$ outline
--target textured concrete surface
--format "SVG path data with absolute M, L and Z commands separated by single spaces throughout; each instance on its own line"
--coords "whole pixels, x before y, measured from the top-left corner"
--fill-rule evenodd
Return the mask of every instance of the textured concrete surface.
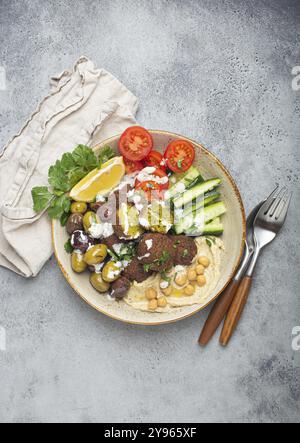
M 197 346 L 196 340 L 208 310 L 180 323 L 156 328 L 132 327 L 113 321 L 92 310 L 71 291 L 52 258 L 37 279 L 26 281 L 0 268 L 0 327 L 7 329 L 7 351 L 0 351 L 0 421 L 28 422 L 49 421 L 111 421 L 284 422 L 300 421 L 300 353 L 292 350 L 292 330 L 300 321 L 299 264 L 299 202 L 300 92 L 292 89 L 292 68 L 300 64 L 300 2 L 287 0 L 243 1 L 144 0 L 113 1 L 57 0 L 0 0 L 1 64 L 7 71 L 7 91 L 0 91 L 0 145 L 16 132 L 48 89 L 48 77 L 72 65 L 79 55 L 85 54 L 120 78 L 140 99 L 139 121 L 147 127 L 173 130 L 201 141 L 222 159 L 238 182 L 247 211 L 273 188 L 274 183 L 287 183 L 295 191 L 289 217 L 281 236 L 265 251 L 255 278 L 253 290 L 238 332 L 227 350 L 219 348 L 216 338 L 204 351 Z

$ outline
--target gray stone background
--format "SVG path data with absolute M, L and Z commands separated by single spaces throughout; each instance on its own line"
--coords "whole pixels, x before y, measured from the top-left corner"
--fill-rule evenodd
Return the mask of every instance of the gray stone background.
M 130 88 L 140 99 L 138 121 L 149 128 L 171 130 L 199 140 L 216 154 L 229 167 L 241 190 L 247 211 L 274 188 L 274 183 L 287 184 L 294 190 L 294 197 L 286 225 L 280 237 L 265 251 L 256 274 L 254 285 L 242 322 L 229 347 L 224 350 L 218 345 L 217 336 L 205 350 L 198 347 L 197 337 L 209 310 L 177 324 L 160 327 L 135 327 L 116 322 L 91 309 L 72 292 L 52 258 L 36 279 L 26 281 L 6 270 L 0 268 L 0 324 L 7 332 L 7 351 L 0 353 L 0 421 L 29 422 L 47 421 L 85 422 L 104 421 L 227 422 L 285 422 L 300 421 L 300 353 L 292 350 L 292 328 L 300 324 L 299 261 L 299 141 L 300 92 L 292 89 L 292 68 L 300 64 L 300 3 L 296 0 L 237 1 L 195 0 L 117 0 L 113 1 L 99 0 L 0 0 L 1 64 L 6 69 L 7 91 L 0 91 L 0 141 L 2 146 L 17 131 L 48 90 L 48 78 L 53 74 L 71 66 L 80 55 L 87 55 L 99 66 L 109 70 Z

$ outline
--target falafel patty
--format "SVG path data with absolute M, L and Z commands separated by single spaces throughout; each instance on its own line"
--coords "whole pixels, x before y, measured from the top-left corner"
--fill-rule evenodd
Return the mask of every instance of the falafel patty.
M 118 238 L 116 234 L 113 234 L 108 237 L 102 239 L 101 242 L 102 243 L 106 245 L 108 249 L 112 250 L 110 251 L 116 252 L 114 246 L 118 245 L 122 243 L 119 238 Z
M 133 258 L 129 264 L 130 265 L 126 266 L 122 274 L 126 278 L 131 281 L 136 281 L 137 283 L 141 283 L 148 279 L 151 275 L 153 271 L 146 272 L 143 265 L 137 258 Z
M 177 265 L 187 266 L 190 265 L 197 254 L 197 246 L 195 241 L 193 238 L 183 235 L 174 236 L 168 236 L 171 240 L 173 245 L 174 254 L 174 264 Z
M 174 261 L 175 251 L 173 247 L 173 243 L 168 236 L 162 234 L 156 233 L 148 233 L 143 235 L 139 243 L 137 251 L 137 256 L 140 263 L 144 265 L 148 265 L 149 270 L 158 272 L 162 272 L 169 269 L 174 265 Z

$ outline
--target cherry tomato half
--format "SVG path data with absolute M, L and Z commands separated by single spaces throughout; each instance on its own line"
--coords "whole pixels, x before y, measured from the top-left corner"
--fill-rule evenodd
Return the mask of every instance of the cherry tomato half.
M 162 193 L 160 186 L 154 181 L 146 181 L 142 182 L 138 182 L 135 186 L 136 190 L 142 190 L 146 195 L 146 197 L 149 202 L 158 198 L 161 198 L 161 191 Z
M 164 156 L 159 152 L 154 150 L 153 149 L 145 159 L 145 162 L 147 166 L 154 166 L 161 169 L 165 169 L 166 168 Z
M 154 176 L 158 178 L 158 179 L 162 179 L 163 183 L 157 183 L 157 181 L 153 179 L 152 181 L 150 177 L 149 180 L 142 181 L 142 182 L 137 178 L 135 183 L 135 187 L 140 186 L 138 185 L 144 184 L 151 183 L 150 188 L 152 185 L 152 183 L 155 183 L 155 189 L 159 189 L 161 190 L 168 189 L 169 187 L 169 178 L 165 171 L 159 168 L 156 168 L 153 172 L 149 173 L 149 176 Z
M 119 142 L 119 150 L 123 156 L 125 158 L 132 161 L 139 161 L 145 158 L 149 154 L 152 149 L 153 145 L 153 140 L 151 134 L 145 129 L 141 127 L 137 126 L 132 126 L 127 129 L 121 136 Z
M 195 152 L 194 148 L 190 142 L 183 140 L 175 140 L 169 144 L 165 152 L 164 156 L 166 160 L 167 166 L 171 171 L 178 173 L 187 171 L 193 163 L 195 156 Z
M 141 170 L 145 167 L 144 166 L 143 162 L 139 161 L 136 162 L 128 160 L 125 157 L 124 160 L 126 174 L 130 174 L 134 172 L 136 172 Z

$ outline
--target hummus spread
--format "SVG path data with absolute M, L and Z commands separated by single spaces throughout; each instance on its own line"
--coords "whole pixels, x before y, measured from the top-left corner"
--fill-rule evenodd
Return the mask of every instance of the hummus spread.
M 204 304 L 209 297 L 216 286 L 220 277 L 220 269 L 224 246 L 222 240 L 216 237 L 199 237 L 195 239 L 197 246 L 197 254 L 190 266 L 175 266 L 166 274 L 172 288 L 171 294 L 166 297 L 167 301 L 167 306 L 163 308 L 157 308 L 154 312 L 164 312 L 169 311 L 177 307 L 180 307 L 197 304 Z M 129 305 L 136 309 L 152 312 L 148 307 L 149 302 L 145 295 L 147 289 L 154 288 L 157 292 L 159 297 L 164 295 L 162 291 L 162 278 L 160 274 L 155 274 L 142 283 L 133 282 L 133 283 L 124 300 Z M 185 295 L 183 286 L 178 286 L 175 282 L 176 275 L 186 272 L 197 265 L 197 259 L 202 256 L 206 256 L 210 262 L 209 266 L 205 268 L 204 275 L 206 279 L 206 284 L 200 287 L 195 283 L 195 291 L 193 295 Z

